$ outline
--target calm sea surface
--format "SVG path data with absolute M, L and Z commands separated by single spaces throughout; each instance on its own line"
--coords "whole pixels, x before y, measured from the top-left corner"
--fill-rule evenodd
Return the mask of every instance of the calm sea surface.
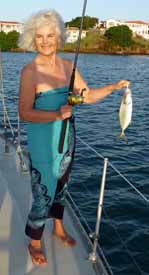
M 120 129 L 118 117 L 118 113 L 123 91 L 119 91 L 112 94 L 100 102 L 90 105 L 76 106 L 76 125 L 77 135 L 102 155 L 109 158 L 110 162 L 142 193 L 149 199 L 149 64 L 149 56 L 131 56 L 87 55 L 81 54 L 79 58 L 78 67 L 82 75 L 90 87 L 97 87 L 108 84 L 123 79 L 129 79 L 131 82 L 131 86 L 133 98 L 133 114 L 132 123 L 126 131 L 128 140 L 128 144 L 117 139 Z M 100 244 L 115 275 L 149 275 L 149 204 L 138 194 L 109 166 L 108 169 L 104 201 L 104 207 L 102 217 L 102 223 L 100 229 Z M 96 213 L 103 161 L 92 151 L 85 147 L 77 138 L 77 146 L 74 164 L 69 189 L 91 228 L 94 230 L 96 219 Z M 16 96 L 18 95 L 19 77 L 21 68 L 35 56 L 33 54 L 21 53 L 2 53 L 4 85 L 5 94 L 9 96 L 6 100 L 10 117 L 14 126 L 16 126 L 17 102 Z M 22 122 L 22 142 L 26 147 L 26 139 L 25 126 Z M 61 54 L 61 55 L 73 60 L 74 54 Z M 0 103 L 0 109 L 2 110 L 2 106 Z M 0 112 L 0 115 L 2 119 L 2 112 Z

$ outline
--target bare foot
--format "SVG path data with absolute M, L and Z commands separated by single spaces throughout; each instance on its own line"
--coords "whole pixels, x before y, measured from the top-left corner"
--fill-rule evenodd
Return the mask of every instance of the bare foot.
M 54 220 L 53 235 L 60 239 L 66 247 L 67 246 L 72 247 L 76 245 L 76 241 L 65 231 L 63 223 L 61 219 L 57 219 L 55 218 Z
M 42 251 L 41 246 L 36 246 L 31 243 L 30 243 L 28 247 L 32 260 L 33 264 L 40 266 L 45 266 L 47 263 L 47 261 Z
M 53 235 L 62 241 L 65 246 L 72 247 L 76 245 L 76 241 L 69 235 L 65 232 L 64 234 L 60 234 L 57 232 L 53 231 Z

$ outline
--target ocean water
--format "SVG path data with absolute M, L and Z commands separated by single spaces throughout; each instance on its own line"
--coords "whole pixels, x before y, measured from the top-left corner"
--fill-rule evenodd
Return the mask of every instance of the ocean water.
M 90 227 L 94 231 L 96 220 L 96 215 L 101 177 L 103 166 L 103 160 L 81 142 L 79 138 L 92 147 L 100 154 L 108 158 L 111 164 L 115 167 L 149 200 L 149 94 L 149 56 L 121 56 L 80 54 L 78 64 L 78 68 L 86 82 L 91 87 L 98 87 L 115 82 L 121 79 L 127 79 L 131 81 L 131 87 L 133 99 L 133 111 L 132 122 L 126 131 L 128 140 L 128 144 L 122 141 L 117 138 L 120 132 L 118 113 L 121 100 L 124 90 L 116 91 L 101 101 L 94 104 L 77 106 L 75 111 L 76 121 L 77 142 L 75 158 L 70 180 L 69 189 L 82 214 L 86 219 Z M 113 271 L 114 275 L 149 275 L 149 203 L 142 198 L 137 192 L 108 165 L 104 202 L 99 238 L 99 242 L 110 265 Z M 2 53 L 4 87 L 9 115 L 13 126 L 16 127 L 17 101 L 20 71 L 24 64 L 30 61 L 34 56 L 34 54 L 28 53 Z M 27 142 L 25 128 L 25 124 L 21 122 L 22 130 L 22 143 L 25 147 Z M 73 60 L 74 54 L 59 54 L 67 58 Z M 2 126 L 2 105 L 0 102 L 0 106 L 1 128 Z

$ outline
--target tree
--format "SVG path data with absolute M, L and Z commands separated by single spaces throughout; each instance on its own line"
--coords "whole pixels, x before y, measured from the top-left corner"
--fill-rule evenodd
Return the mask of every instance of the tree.
M 0 34 L 0 46 L 1 50 L 7 50 L 7 34 L 5 32 L 1 31 Z
M 84 30 L 92 28 L 98 23 L 98 18 L 88 16 L 84 16 L 83 24 L 83 28 Z M 70 21 L 65 23 L 66 27 L 68 26 L 71 27 L 75 27 L 80 28 L 81 21 L 81 17 L 77 17 L 75 18 Z
M 116 44 L 118 44 L 120 46 L 125 47 L 129 47 L 132 43 L 132 32 L 129 28 L 128 26 L 124 25 L 119 25 L 121 26 L 117 26 L 109 28 L 105 33 L 105 36 L 110 40 Z
M 12 31 L 8 33 L 7 36 L 7 45 L 9 49 L 16 49 L 18 47 L 17 42 L 18 42 L 19 34 L 17 31 Z
M 6 33 L 2 31 L 1 33 L 0 31 L 0 47 L 2 51 L 5 51 L 18 48 L 17 44 L 19 36 L 19 33 L 16 31 L 12 31 L 7 34 Z

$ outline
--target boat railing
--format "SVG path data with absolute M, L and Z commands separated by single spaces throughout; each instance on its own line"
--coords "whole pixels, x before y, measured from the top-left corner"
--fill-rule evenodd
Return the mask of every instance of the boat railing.
M 93 240 L 93 249 L 89 256 L 89 258 L 92 262 L 96 261 L 96 255 L 97 243 L 99 240 L 99 232 L 101 220 L 101 212 L 103 211 L 105 216 L 110 220 L 109 216 L 103 207 L 103 203 L 104 193 L 106 178 L 107 168 L 110 167 L 123 179 L 125 183 L 129 185 L 137 194 L 144 202 L 147 206 L 149 202 L 149 199 L 141 192 L 135 187 L 136 186 L 118 170 L 115 165 L 113 165 L 109 159 L 98 152 L 97 151 L 96 149 L 91 146 L 85 141 L 77 135 L 77 140 L 81 142 L 84 146 L 84 148 L 86 148 L 93 152 L 97 157 L 103 161 L 103 170 L 101 179 L 99 195 L 97 213 L 97 217 L 96 221 L 95 230 L 93 233 L 90 233 L 90 236 Z M 111 226 L 112 226 L 120 241 L 122 245 L 125 249 L 127 253 L 132 261 L 134 265 L 139 272 L 139 274 L 143 274 L 142 273 L 139 266 L 126 244 L 123 240 L 115 225 L 112 222 Z M 91 192 L 85 183 L 81 183 L 86 190 L 88 194 L 88 195 L 92 196 Z

